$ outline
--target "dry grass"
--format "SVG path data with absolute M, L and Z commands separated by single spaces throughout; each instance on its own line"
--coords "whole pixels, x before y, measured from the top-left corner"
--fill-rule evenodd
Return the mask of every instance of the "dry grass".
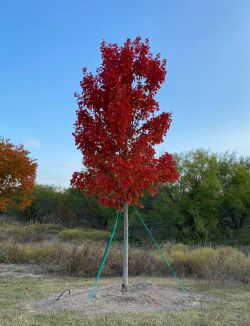
M 52 244 L 42 243 L 19 244 L 11 242 L 7 242 L 0 244 L 0 262 L 23 263 L 37 264 L 47 271 L 64 275 L 83 275 L 94 276 L 97 272 L 106 246 L 106 242 L 80 241 L 75 242 L 65 243 L 60 242 Z M 191 277 L 202 279 L 228 281 L 236 281 L 246 283 L 250 283 L 250 261 L 246 256 L 236 249 L 231 247 L 205 248 L 190 249 L 182 245 L 178 245 L 171 248 L 164 249 L 165 253 L 177 274 L 180 276 Z M 165 263 L 154 250 L 147 248 L 137 247 L 130 247 L 129 254 L 129 271 L 131 276 L 142 275 L 149 275 L 166 276 L 170 273 Z M 115 276 L 120 274 L 122 266 L 121 244 L 114 243 L 109 254 L 103 270 L 103 275 L 108 276 Z
M 106 240 L 109 232 L 91 229 L 62 229 L 62 226 L 54 224 L 37 224 L 23 225 L 15 223 L 9 224 L 5 220 L 0 227 L 0 263 L 22 263 L 37 264 L 47 271 L 64 275 L 71 275 L 75 276 L 82 275 L 94 276 L 97 272 L 106 246 Z M 222 247 L 214 248 L 206 247 L 194 248 L 181 244 L 163 244 L 162 248 L 164 252 L 177 274 L 182 277 L 192 277 L 216 281 L 236 281 L 246 283 L 250 283 L 250 261 L 245 255 L 235 248 L 229 247 Z M 144 275 L 166 276 L 170 273 L 165 263 L 155 250 L 151 247 L 145 246 L 135 246 L 131 245 L 129 251 L 129 271 L 131 276 Z M 110 276 L 120 275 L 122 265 L 121 248 L 122 244 L 118 242 L 114 242 L 103 270 L 103 275 Z
M 64 229 L 64 227 L 58 224 L 43 224 L 35 223 L 26 225 L 22 225 L 17 223 L 11 224 L 2 223 L 0 227 L 0 241 L 4 241 L 11 240 L 16 243 L 24 243 L 41 241 L 48 240 L 56 235 L 63 241 L 82 240 L 91 240 L 95 241 L 104 240 L 108 238 L 110 232 L 99 230 L 94 229 L 78 228 L 70 228 Z
M 49 239 L 51 235 L 53 235 L 57 234 L 62 230 L 62 226 L 57 224 L 41 224 L 36 223 L 27 225 L 15 224 L 11 225 L 9 224 L 5 224 L 1 225 L 0 230 L 0 241 L 4 241 L 11 240 L 16 243 L 23 242 L 30 242 L 41 241 L 47 239 Z
M 213 248 L 205 247 L 191 250 L 187 250 L 187 248 L 182 249 L 178 248 L 179 249 L 174 248 L 170 254 L 171 260 L 173 267 L 179 271 L 183 275 L 193 276 L 194 277 L 212 280 L 223 280 L 233 281 L 250 282 L 250 260 L 245 255 L 235 248 L 229 247 L 223 247 Z

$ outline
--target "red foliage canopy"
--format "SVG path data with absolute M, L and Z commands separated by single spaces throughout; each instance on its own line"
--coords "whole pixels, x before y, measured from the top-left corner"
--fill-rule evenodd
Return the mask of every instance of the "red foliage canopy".
M 157 185 L 162 182 L 173 182 L 178 179 L 178 174 L 173 156 L 167 153 L 158 158 L 155 157 L 154 145 L 161 143 L 171 123 L 171 114 L 164 112 L 155 117 L 155 112 L 159 110 L 159 105 L 155 98 L 156 93 L 165 79 L 166 71 L 166 60 L 161 60 L 159 53 L 154 57 L 150 51 L 149 40 L 144 42 L 138 37 L 133 42 L 129 39 L 120 47 L 116 44 L 101 43 L 102 64 L 95 76 L 83 68 L 83 79 L 80 84 L 82 89 L 82 94 L 75 94 L 78 103 L 77 118 L 74 135 L 77 148 L 83 153 L 84 171 L 74 173 L 71 182 L 73 186 L 80 190 L 85 190 L 89 194 L 97 194 L 104 206 L 122 207 L 124 203 L 140 205 L 139 200 L 147 189 L 152 195 L 157 192 Z

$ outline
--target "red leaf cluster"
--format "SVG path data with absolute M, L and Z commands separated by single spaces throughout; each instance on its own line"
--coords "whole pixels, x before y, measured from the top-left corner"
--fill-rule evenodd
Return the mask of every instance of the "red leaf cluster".
M 120 47 L 116 44 L 108 44 L 104 42 L 101 45 L 102 63 L 95 76 L 83 68 L 83 79 L 81 83 L 82 93 L 75 94 L 78 103 L 77 118 L 74 135 L 77 148 L 82 152 L 85 171 L 74 173 L 71 182 L 73 186 L 90 194 L 97 194 L 104 206 L 122 207 L 124 203 L 140 205 L 139 200 L 146 190 L 153 194 L 157 193 L 157 184 L 164 182 L 173 182 L 178 179 L 178 174 L 173 157 L 167 153 L 156 159 L 154 145 L 161 143 L 171 123 L 171 114 L 165 112 L 155 116 L 155 112 L 159 110 L 159 104 L 154 98 L 166 76 L 166 60 L 161 60 L 159 54 L 154 57 L 151 52 L 148 40 L 144 42 L 138 37 L 133 42 L 129 39 Z

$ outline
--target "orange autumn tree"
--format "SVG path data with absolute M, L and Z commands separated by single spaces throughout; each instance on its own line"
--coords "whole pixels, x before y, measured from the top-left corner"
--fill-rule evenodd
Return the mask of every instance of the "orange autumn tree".
M 1 138 L 0 141 L 0 211 L 4 212 L 7 208 L 12 207 L 20 209 L 23 209 L 30 205 L 31 201 L 31 191 L 35 184 L 37 164 L 36 161 L 30 158 L 29 155 L 30 154 L 22 145 L 16 146 L 11 143 L 7 140 Z

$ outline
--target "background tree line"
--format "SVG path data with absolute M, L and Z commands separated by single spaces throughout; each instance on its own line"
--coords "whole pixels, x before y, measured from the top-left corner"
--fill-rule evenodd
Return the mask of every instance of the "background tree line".
M 163 240 L 178 241 L 186 243 L 197 243 L 206 242 L 236 244 L 250 244 L 250 159 L 237 156 L 229 153 L 217 154 L 202 150 L 197 150 L 180 154 L 175 156 L 180 174 L 179 182 L 162 185 L 158 194 L 153 197 L 147 193 L 142 201 L 144 207 L 141 211 L 156 238 Z M 27 221 L 36 221 L 42 223 L 59 223 L 68 226 L 90 227 L 100 229 L 109 229 L 113 223 L 114 211 L 103 207 L 95 197 L 88 197 L 84 193 L 72 188 L 60 190 L 52 186 L 44 185 L 36 185 L 32 194 L 32 204 L 23 211 L 10 209 L 9 214 L 14 214 Z M 135 213 L 131 207 L 130 216 L 130 238 L 138 242 L 146 237 Z

